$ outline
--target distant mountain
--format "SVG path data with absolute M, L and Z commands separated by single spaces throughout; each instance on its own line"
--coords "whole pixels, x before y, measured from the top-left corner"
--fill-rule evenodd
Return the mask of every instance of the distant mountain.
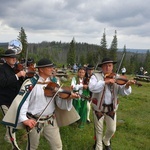
M 9 47 L 8 46 L 8 43 L 0 43 L 0 47 L 5 48 Z
M 125 50 L 128 52 L 135 53 L 145 53 L 149 50 L 150 50 L 150 49 L 132 49 L 129 48 Z M 0 47 L 7 48 L 8 44 L 9 43 L 4 42 L 6 43 L 0 43 Z M 120 52 L 124 50 L 120 48 L 118 48 L 118 52 L 119 50 Z M 86 44 L 91 45 L 91 44 L 86 43 Z M 99 45 L 95 45 L 97 47 Z M 94 47 L 94 44 L 92 44 L 93 45 Z M 36 42 L 35 44 L 37 44 Z M 57 43 L 57 42 L 56 41 L 56 43 Z M 29 42 L 29 44 L 30 44 L 30 43 Z M 69 43 L 68 42 L 68 44 L 69 44 Z
M 0 43 L 0 47 L 7 46 L 8 46 L 8 43 Z
M 150 49 L 130 49 L 126 49 L 127 52 L 138 53 L 145 53 L 149 50 L 150 50 Z M 118 51 L 123 51 L 123 49 L 118 49 Z

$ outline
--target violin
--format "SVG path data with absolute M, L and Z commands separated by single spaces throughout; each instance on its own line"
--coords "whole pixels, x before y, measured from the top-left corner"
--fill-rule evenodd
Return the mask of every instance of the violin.
M 23 65 L 19 63 L 17 64 L 15 64 L 14 69 L 14 70 L 16 74 L 22 70 L 24 69 Z
M 60 89 L 60 87 L 57 83 L 53 82 L 49 82 L 46 87 L 42 88 L 44 89 L 44 95 L 48 97 L 53 97 L 54 96 L 56 92 L 58 92 L 58 96 L 63 99 L 65 99 L 69 98 L 69 97 L 71 94 L 73 92 L 71 87 L 61 87 Z M 85 99 L 85 100 L 89 100 L 90 101 L 91 100 L 90 97 L 89 97 L 82 95 L 78 95 L 81 97 Z
M 106 74 L 105 77 L 105 81 L 109 79 L 115 79 L 115 83 L 119 85 L 123 85 L 127 83 L 129 81 L 125 75 L 119 75 L 119 76 L 114 73 L 110 73 L 112 74 Z M 143 85 L 135 80 L 135 84 L 139 86 L 141 86 Z
M 29 78 L 34 76 L 34 75 L 36 71 L 35 67 L 32 65 L 31 65 L 27 67 L 26 68 L 26 69 L 25 68 L 23 64 L 17 63 L 19 64 L 15 64 L 14 70 L 16 74 L 21 71 L 23 70 L 26 70 L 26 76 L 26 77 L 30 77 Z
M 34 64 L 30 64 L 26 69 L 26 76 L 29 77 L 29 78 L 34 76 L 36 72 L 36 67 L 35 69 Z

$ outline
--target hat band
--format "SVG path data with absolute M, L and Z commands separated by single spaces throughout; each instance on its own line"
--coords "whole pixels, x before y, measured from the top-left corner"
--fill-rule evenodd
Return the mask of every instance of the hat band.
M 110 63 L 116 63 L 112 61 L 106 61 L 101 64 Z
M 53 66 L 53 62 L 52 64 L 43 65 L 39 66 L 36 66 L 36 68 L 40 68 Z

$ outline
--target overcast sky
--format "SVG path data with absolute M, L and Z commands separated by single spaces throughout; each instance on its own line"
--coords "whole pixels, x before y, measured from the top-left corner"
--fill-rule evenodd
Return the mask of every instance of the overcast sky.
M 91 44 L 96 44 L 100 45 L 100 42 L 105 28 L 107 44 L 109 48 L 114 36 L 115 30 L 117 30 L 118 48 L 123 48 L 125 44 L 127 48 L 150 49 L 150 0 L 44 0 L 1 0 L 0 11 L 0 42 L 8 42 L 17 38 L 19 34 L 21 27 L 23 27 L 27 36 L 28 43 L 36 43 L 44 41 L 55 41 L 70 42 L 74 36 L 76 42 L 85 42 Z

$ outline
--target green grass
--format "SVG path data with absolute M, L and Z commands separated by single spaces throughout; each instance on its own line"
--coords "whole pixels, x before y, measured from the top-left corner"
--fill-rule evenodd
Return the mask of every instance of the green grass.
M 128 96 L 122 97 L 120 95 L 119 100 L 120 102 L 118 111 L 117 112 L 117 130 L 113 138 L 112 139 L 112 146 L 113 150 L 150 150 L 150 143 L 149 145 L 150 139 L 150 101 L 150 83 L 143 83 L 142 81 L 143 86 L 142 87 L 138 87 L 134 85 L 133 84 L 132 94 Z M 89 124 L 86 124 L 84 128 L 80 129 L 78 128 L 76 123 L 66 127 L 61 127 L 60 130 L 61 135 L 63 144 L 63 150 L 92 150 L 92 147 L 94 143 L 94 128 L 93 123 Z M 4 141 L 5 127 L 2 125 L 0 125 L 0 149 L 5 150 L 11 150 L 11 146 L 7 143 Z M 18 130 L 17 134 L 17 138 L 18 144 L 22 150 L 25 150 L 26 142 L 26 138 L 25 131 L 23 130 Z M 41 137 L 40 145 L 39 146 L 38 150 L 48 150 L 49 146 L 47 142 L 44 138 L 45 137 Z M 0 115 L 0 119 L 2 119 L 2 115 Z M 92 112 L 91 114 L 91 121 L 92 119 Z

